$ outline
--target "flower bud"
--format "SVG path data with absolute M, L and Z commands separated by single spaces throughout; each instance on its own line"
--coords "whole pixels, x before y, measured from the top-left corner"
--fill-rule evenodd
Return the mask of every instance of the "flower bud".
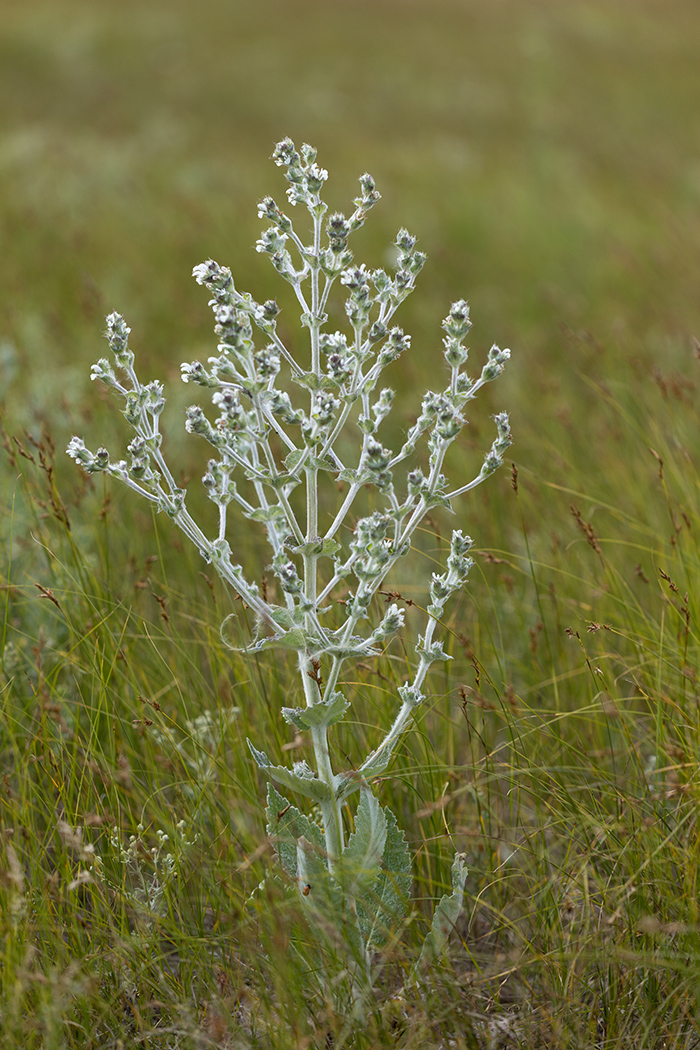
M 496 378 L 503 370 L 507 361 L 511 355 L 509 349 L 500 350 L 498 346 L 494 345 L 490 350 L 488 356 L 487 364 L 483 366 L 481 377 L 483 382 L 489 382 Z
M 263 232 L 261 236 L 256 243 L 256 251 L 263 252 L 271 255 L 284 248 L 284 245 L 287 239 L 287 235 L 281 232 L 275 227 L 271 227 Z
M 469 303 L 465 300 L 458 300 L 452 304 L 448 315 L 442 322 L 442 326 L 448 336 L 455 340 L 461 341 L 468 333 L 472 325 L 470 318 Z
M 301 158 L 294 145 L 290 137 L 286 137 L 276 145 L 272 155 L 272 159 L 277 166 L 299 166 Z

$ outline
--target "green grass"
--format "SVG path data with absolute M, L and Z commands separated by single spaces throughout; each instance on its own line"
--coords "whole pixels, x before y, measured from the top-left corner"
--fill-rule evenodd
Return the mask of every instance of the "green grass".
M 0 20 L 0 188 L 0 358 L 7 446 L 0 467 L 1 662 L 0 681 L 0 1029 L 7 1048 L 431 1047 L 688 1048 L 697 1046 L 700 933 L 698 890 L 700 523 L 697 422 L 700 211 L 697 51 L 700 11 L 690 0 L 362 2 L 346 4 L 80 0 L 28 4 L 5 0 Z M 168 451 L 197 489 L 206 453 L 182 435 L 179 363 L 211 352 L 207 298 L 189 277 L 193 264 L 215 256 L 259 299 L 278 292 L 277 278 L 254 251 L 257 199 L 280 186 L 268 154 L 283 134 L 318 145 L 333 206 L 343 207 L 368 168 L 385 197 L 358 238 L 357 254 L 376 266 L 400 224 L 416 233 L 430 260 L 399 321 L 414 335 L 414 356 L 393 377 L 405 418 L 434 376 L 442 318 L 451 299 L 467 295 L 473 308 L 473 356 L 480 361 L 492 341 L 513 346 L 512 368 L 486 396 L 450 469 L 453 477 L 471 472 L 491 439 L 488 411 L 512 412 L 517 491 L 507 469 L 459 505 L 457 524 L 475 537 L 479 551 L 468 591 L 448 622 L 452 661 L 430 678 L 431 699 L 381 784 L 382 801 L 397 813 L 415 852 L 414 914 L 391 952 L 365 1029 L 349 1032 L 291 962 L 306 951 L 303 924 L 277 886 L 261 808 L 265 785 L 249 758 L 245 738 L 289 759 L 304 752 L 277 713 L 296 686 L 291 666 L 232 653 L 220 641 L 219 624 L 234 609 L 242 638 L 246 616 L 177 535 L 126 492 L 82 479 L 62 451 L 73 432 L 120 450 L 126 433 L 118 412 L 87 380 L 107 311 L 119 309 L 131 325 L 141 373 L 169 382 Z M 422 1001 L 394 1001 L 457 849 L 470 858 L 465 913 Z M 347 673 L 355 720 L 335 741 L 353 759 L 390 723 L 404 655 L 398 644 L 384 657 Z M 159 830 L 175 838 L 182 819 L 190 841 L 154 917 L 140 903 Z M 438 517 L 421 537 L 419 566 L 427 579 L 452 524 Z M 241 562 L 265 571 L 259 539 L 243 528 L 233 538 Z M 103 858 L 107 880 L 84 881 L 86 843 Z M 112 828 L 125 848 L 142 824 L 139 869 L 120 858 Z

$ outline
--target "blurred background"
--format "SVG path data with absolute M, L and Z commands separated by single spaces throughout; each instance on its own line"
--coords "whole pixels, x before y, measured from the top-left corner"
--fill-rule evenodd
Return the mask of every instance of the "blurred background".
M 498 398 L 521 414 L 518 448 L 534 419 L 526 403 L 549 383 L 563 388 L 556 409 L 568 414 L 595 345 L 631 363 L 652 358 L 661 368 L 689 361 L 692 335 L 700 332 L 700 79 L 697 72 L 700 8 L 689 0 L 351 0 L 321 3 L 308 0 L 147 0 L 3 0 L 0 16 L 0 369 L 13 410 L 55 406 L 57 385 L 70 403 L 79 402 L 87 389 L 86 365 L 102 352 L 102 315 L 115 308 L 127 315 L 139 355 L 168 379 L 209 335 L 206 297 L 189 277 L 193 264 L 213 255 L 258 299 L 276 292 L 277 277 L 252 247 L 260 227 L 255 204 L 267 192 L 283 200 L 281 175 L 268 160 L 273 146 L 283 135 L 318 146 L 320 163 L 330 170 L 330 206 L 347 210 L 362 171 L 371 171 L 384 198 L 355 244 L 357 257 L 381 266 L 386 243 L 406 224 L 430 258 L 418 293 L 404 306 L 402 323 L 414 334 L 416 383 L 424 380 L 440 347 L 439 323 L 451 299 L 466 296 L 472 304 L 474 352 L 483 353 L 493 341 L 513 347 L 514 364 Z

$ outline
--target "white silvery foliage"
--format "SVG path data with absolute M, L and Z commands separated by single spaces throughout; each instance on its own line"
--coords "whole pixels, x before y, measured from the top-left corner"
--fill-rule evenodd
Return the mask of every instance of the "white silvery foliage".
M 164 896 L 169 886 L 178 879 L 185 853 L 198 840 L 195 834 L 191 840 L 187 838 L 186 822 L 182 820 L 177 823 L 172 841 L 167 833 L 157 828 L 155 833 L 157 844 L 148 850 L 144 842 L 144 825 L 138 825 L 136 835 L 131 835 L 125 848 L 118 828 L 114 827 L 109 836 L 110 842 L 119 873 L 116 885 L 121 887 L 129 903 L 150 928 L 154 919 L 164 914 Z M 111 880 L 106 871 L 102 858 L 93 852 L 91 869 L 103 883 L 111 884 Z
M 73 889 L 82 882 L 95 880 L 108 888 L 111 893 L 124 901 L 130 912 L 131 938 L 150 937 L 157 932 L 159 922 L 168 912 L 168 895 L 177 884 L 183 871 L 186 855 L 199 838 L 195 832 L 190 839 L 186 820 L 180 820 L 175 826 L 172 836 L 160 829 L 155 830 L 156 844 L 149 849 L 146 842 L 144 825 L 138 824 L 136 835 L 130 835 L 125 847 L 118 827 L 113 827 L 108 836 L 111 858 L 107 865 L 93 847 L 82 845 L 82 829 L 72 830 L 65 824 L 58 829 L 65 843 L 70 844 L 82 859 L 89 861 L 89 871 L 80 872 L 67 889 Z M 119 969 L 119 976 L 124 990 L 132 997 L 138 997 L 139 978 L 125 957 Z
M 214 419 L 197 404 L 186 410 L 185 429 L 204 438 L 214 450 L 202 482 L 218 511 L 218 529 L 210 535 L 189 515 L 185 490 L 178 485 L 162 454 L 159 421 L 165 400 L 160 382 L 143 385 L 136 375 L 125 320 L 115 312 L 107 318 L 107 336 L 114 361 L 100 360 L 92 371 L 125 402 L 124 413 L 135 432 L 125 459 L 114 462 L 103 447 L 93 453 L 75 436 L 67 452 L 90 473 L 105 472 L 117 478 L 168 514 L 257 616 L 260 630 L 247 651 L 282 648 L 296 653 L 305 706 L 281 709 L 284 720 L 311 737 L 316 764 L 277 765 L 251 744 L 251 754 L 269 778 L 267 820 L 281 862 L 322 941 L 331 924 L 343 945 L 341 964 L 356 999 L 371 989 L 371 957 L 391 936 L 406 912 L 411 879 L 408 849 L 394 817 L 375 797 L 369 781 L 384 770 L 421 701 L 430 665 L 450 658 L 435 634 L 449 598 L 463 586 L 471 566 L 471 538 L 454 530 L 445 572 L 433 574 L 425 627 L 414 645 L 416 660 L 412 676 L 398 690 L 396 717 L 377 747 L 351 770 L 334 770 L 329 754 L 328 730 L 343 718 L 350 704 L 338 685 L 345 661 L 378 655 L 405 622 L 402 610 L 393 603 L 376 622 L 373 601 L 390 571 L 409 553 L 412 537 L 427 513 L 477 486 L 499 466 L 511 440 L 507 414 L 495 416 L 496 436 L 475 478 L 454 486 L 442 472 L 445 455 L 465 425 L 464 409 L 482 387 L 502 373 L 510 352 L 493 346 L 478 377 L 466 374 L 469 307 L 463 299 L 454 303 L 442 324 L 447 380 L 444 389 L 424 393 L 417 418 L 398 450 L 387 448 L 380 432 L 395 395 L 391 387 L 378 387 L 383 370 L 410 348 L 410 337 L 392 322 L 397 308 L 412 290 L 426 258 L 404 228 L 395 240 L 396 264 L 392 273 L 355 263 L 347 241 L 379 198 L 372 176 L 363 175 L 351 215 L 329 214 L 320 194 L 328 173 L 317 165 L 315 149 L 283 140 L 272 156 L 285 173 L 291 205 L 303 204 L 311 218 L 310 240 L 304 240 L 271 196 L 259 202 L 259 215 L 269 223 L 256 245 L 296 294 L 308 346 L 304 355 L 293 352 L 278 332 L 276 301 L 259 303 L 236 287 L 230 270 L 211 260 L 195 267 L 192 275 L 209 291 L 218 342 L 214 356 L 182 365 L 182 381 L 211 390 Z M 268 601 L 236 561 L 228 541 L 230 507 L 264 526 L 283 605 Z M 440 950 L 460 909 L 466 871 L 459 856 L 453 869 L 454 892 L 440 903 L 420 968 Z M 343 491 L 342 500 L 329 526 L 319 523 L 319 480 L 329 475 Z M 359 493 L 366 485 L 375 487 L 377 509 L 356 521 L 349 544 L 340 540 Z M 345 294 L 346 331 L 328 331 L 328 301 L 334 284 Z M 273 783 L 307 799 L 321 811 L 321 825 L 308 818 L 279 793 Z M 359 789 L 360 799 L 351 836 L 346 835 L 340 808 Z M 347 583 L 343 623 L 331 623 L 331 601 Z M 357 436 L 355 454 L 337 451 L 349 431 Z M 415 463 L 420 444 L 427 446 L 426 471 Z M 292 382 L 287 391 L 277 388 L 281 376 Z M 300 485 L 306 499 L 290 498 Z

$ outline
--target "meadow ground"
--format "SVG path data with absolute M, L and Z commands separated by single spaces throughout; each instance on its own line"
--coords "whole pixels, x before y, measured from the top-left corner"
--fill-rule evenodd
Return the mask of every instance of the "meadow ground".
M 5 450 L 0 466 L 1 669 L 0 674 L 0 1039 L 7 1048 L 423 1047 L 692 1048 L 699 1043 L 700 508 L 698 415 L 700 231 L 700 8 L 690 0 L 357 0 L 344 4 L 162 0 L 4 0 L 0 17 L 0 362 Z M 127 430 L 119 412 L 89 379 L 89 365 L 104 353 L 103 316 L 116 308 L 128 318 L 141 374 L 167 382 L 167 454 L 189 479 L 195 505 L 206 454 L 180 425 L 192 392 L 179 383 L 179 363 L 213 352 L 206 295 L 189 277 L 193 265 L 213 256 L 260 300 L 278 294 L 278 278 L 252 247 L 259 232 L 255 203 L 281 186 L 268 155 L 283 135 L 318 146 L 333 207 L 344 208 L 368 168 L 384 197 L 354 244 L 358 258 L 380 266 L 399 225 L 416 234 L 429 262 L 399 318 L 415 347 L 392 376 L 403 424 L 442 363 L 439 325 L 451 300 L 465 296 L 473 309 L 472 355 L 480 364 L 493 341 L 514 351 L 507 374 L 484 395 L 450 468 L 453 477 L 473 472 L 492 437 L 489 414 L 507 407 L 514 431 L 513 463 L 458 506 L 458 523 L 477 540 L 477 566 L 449 621 L 451 662 L 430 678 L 431 697 L 384 779 L 381 794 L 406 829 L 415 856 L 412 918 L 386 961 L 375 1009 L 351 1032 L 290 963 L 289 944 L 305 932 L 272 881 L 250 896 L 274 867 L 261 807 L 265 786 L 249 757 L 245 737 L 296 758 L 304 752 L 278 712 L 295 688 L 292 667 L 230 653 L 218 636 L 232 599 L 169 526 L 124 490 L 82 477 L 62 451 L 72 434 L 122 450 Z M 465 912 L 422 997 L 392 1002 L 436 898 L 445 890 L 454 849 L 468 854 Z M 399 646 L 347 675 L 355 717 L 336 745 L 352 758 L 391 722 L 404 654 Z M 440 559 L 451 522 L 437 514 L 418 545 L 425 579 Z M 263 543 L 245 526 L 231 536 L 240 561 L 264 574 Z M 169 877 L 157 833 L 168 834 L 179 877 Z M 104 861 L 104 880 L 89 876 L 90 847 Z

